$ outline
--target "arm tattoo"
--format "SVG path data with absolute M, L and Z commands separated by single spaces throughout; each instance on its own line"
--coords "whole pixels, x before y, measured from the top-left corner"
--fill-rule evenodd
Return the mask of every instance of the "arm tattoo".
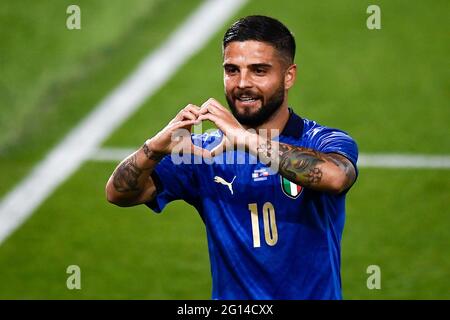
M 138 183 L 138 180 L 141 175 L 143 170 L 137 166 L 136 161 L 137 156 L 134 154 L 122 163 L 117 169 L 114 173 L 113 182 L 115 189 L 119 192 L 123 193 L 132 191 L 137 192 L 135 191 L 140 191 Z
M 350 187 L 356 179 L 356 173 L 354 167 L 347 158 L 335 153 L 326 154 L 307 148 L 295 146 L 283 143 L 278 143 L 278 150 L 272 146 L 272 141 L 268 140 L 257 147 L 257 151 L 261 161 L 269 166 L 275 161 L 278 161 L 278 169 L 281 175 L 292 181 L 300 184 L 306 187 L 312 187 L 318 185 L 322 181 L 323 173 L 320 165 L 326 162 L 334 163 L 346 176 L 344 190 Z
M 157 153 L 151 150 L 150 149 L 145 142 L 142 147 L 145 154 L 149 160 L 158 161 L 160 161 L 164 156 L 164 155 Z
M 314 150 L 301 147 L 297 147 L 282 143 L 279 143 L 279 167 L 280 173 L 289 179 L 295 182 L 298 182 L 306 187 L 316 185 L 320 183 L 323 175 L 322 170 L 317 166 L 322 163 L 326 161 L 325 160 L 322 154 Z

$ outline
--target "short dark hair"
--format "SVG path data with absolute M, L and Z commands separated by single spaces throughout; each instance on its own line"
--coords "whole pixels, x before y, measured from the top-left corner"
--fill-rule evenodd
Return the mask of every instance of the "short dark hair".
M 295 52 L 296 48 L 294 36 L 284 24 L 277 20 L 268 16 L 256 15 L 252 15 L 240 19 L 237 21 L 225 32 L 223 40 L 223 51 L 230 42 L 253 40 L 267 43 L 273 46 L 280 53 L 281 57 L 285 59 L 290 63 L 294 63 Z

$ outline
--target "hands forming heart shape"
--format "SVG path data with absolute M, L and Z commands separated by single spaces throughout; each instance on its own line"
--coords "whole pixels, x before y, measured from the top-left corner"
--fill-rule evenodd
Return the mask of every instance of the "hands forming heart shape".
M 162 155 L 170 154 L 175 148 L 185 150 L 190 150 L 191 153 L 205 158 L 209 158 L 219 154 L 224 151 L 226 145 L 232 144 L 235 147 L 245 147 L 245 142 L 249 134 L 236 119 L 229 110 L 220 104 L 217 100 L 210 98 L 200 107 L 190 104 L 184 108 L 170 121 L 168 125 L 164 128 L 148 142 L 150 148 L 154 153 Z M 209 151 L 193 144 L 190 133 L 193 126 L 205 120 L 210 121 L 223 133 L 223 138 L 219 145 L 214 148 L 213 150 Z M 184 134 L 177 134 L 177 132 L 184 132 Z M 178 139 L 173 139 L 175 135 Z

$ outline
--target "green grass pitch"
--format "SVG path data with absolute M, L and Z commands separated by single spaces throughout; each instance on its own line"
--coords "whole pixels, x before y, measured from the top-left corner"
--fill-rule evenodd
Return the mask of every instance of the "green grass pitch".
M 448 93 L 450 88 L 448 68 L 448 1 L 418 2 L 398 1 L 278 1 L 262 0 L 249 2 L 235 17 L 258 13 L 275 16 L 287 24 L 296 36 L 298 48 L 296 60 L 299 70 L 297 82 L 290 94 L 290 105 L 301 115 L 327 125 L 344 129 L 357 140 L 361 152 L 450 154 Z M 14 233 L 0 247 L 0 299 L 210 299 L 211 283 L 205 230 L 201 220 L 192 207 L 182 202 L 171 203 L 160 216 L 142 206 L 124 209 L 107 204 L 103 186 L 117 163 L 88 161 L 68 180 Z M 17 1 L 7 0 L 0 8 L 0 68 L 0 197 L 9 190 L 79 121 L 132 70 L 147 53 L 158 46 L 201 1 L 196 1 L 130 0 L 126 5 L 108 1 L 78 1 L 82 11 L 82 31 L 68 31 L 65 27 L 67 0 L 56 4 L 50 1 L 24 5 Z M 342 276 L 344 299 L 449 299 L 450 256 L 448 252 L 450 216 L 449 208 L 450 170 L 361 168 L 357 183 L 348 195 L 346 223 L 342 243 Z M 213 96 L 224 102 L 222 78 L 220 33 L 178 71 L 171 80 L 105 142 L 106 147 L 138 147 L 161 128 L 187 103 L 200 103 Z M 373 31 L 366 29 L 366 9 L 369 4 L 378 4 L 382 11 L 382 30 Z M 68 290 L 66 268 L 73 264 L 81 266 L 82 290 Z M 382 273 L 381 290 L 369 290 L 366 286 L 368 265 L 379 265 Z

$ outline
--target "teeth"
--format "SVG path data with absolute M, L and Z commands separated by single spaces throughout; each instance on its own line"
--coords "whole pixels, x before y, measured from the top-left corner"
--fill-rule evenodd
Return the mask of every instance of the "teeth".
M 254 101 L 255 99 L 251 97 L 240 97 L 239 100 L 244 101 Z

